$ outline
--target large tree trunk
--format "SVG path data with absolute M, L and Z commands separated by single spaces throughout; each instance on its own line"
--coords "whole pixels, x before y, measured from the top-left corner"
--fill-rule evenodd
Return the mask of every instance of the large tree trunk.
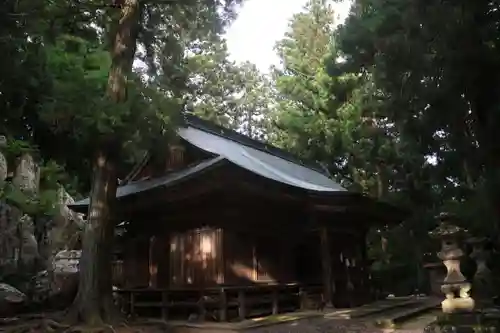
M 117 182 L 114 163 L 105 150 L 98 152 L 95 161 L 92 189 L 87 223 L 84 229 L 82 247 L 82 256 L 80 260 L 80 269 L 78 293 L 75 299 L 74 306 L 78 320 L 92 326 L 98 326 L 113 319 L 113 310 L 111 277 L 111 258 L 112 240 L 115 224 L 112 215 L 112 204 L 113 198 L 116 194 Z
M 89 326 L 99 326 L 106 322 L 114 321 L 115 310 L 113 305 L 111 259 L 115 222 L 112 209 L 116 198 L 117 181 L 116 164 L 120 146 L 116 139 L 110 134 L 101 140 L 101 144 L 95 158 L 94 165 L 92 189 L 88 214 L 88 221 L 83 233 L 82 252 L 80 263 L 80 271 L 79 288 L 73 307 L 78 320 Z M 112 59 L 108 82 L 107 96 L 117 104 L 125 103 L 127 96 L 128 76 L 131 72 L 136 48 L 140 10 L 139 0 L 123 0 L 121 4 L 119 14 L 115 21 L 112 33 L 112 47 L 110 51 Z

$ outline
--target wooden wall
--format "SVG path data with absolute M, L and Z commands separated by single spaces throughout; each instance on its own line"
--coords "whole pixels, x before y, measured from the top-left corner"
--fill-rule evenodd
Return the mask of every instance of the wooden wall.
M 162 234 L 150 237 L 149 248 L 149 286 L 155 288 L 167 288 L 170 284 L 170 250 L 171 246 L 170 242 L 170 238 L 168 234 Z
M 293 250 L 293 243 L 276 235 L 272 237 L 234 231 L 226 230 L 224 236 L 224 247 L 226 256 L 225 279 L 225 284 L 233 285 L 261 283 L 279 283 L 296 282 L 297 280 Z
M 321 253 L 321 246 L 319 233 L 318 231 L 312 232 L 301 235 L 301 239 L 295 248 L 292 254 L 295 260 L 297 271 L 297 279 L 300 283 L 309 284 L 317 284 L 322 282 L 321 278 L 322 274 L 322 265 L 320 253 Z
M 170 235 L 170 287 L 195 286 L 212 286 L 224 283 L 224 271 L 223 236 L 223 230 L 219 228 L 209 228 L 207 227 Z
M 123 272 L 124 276 L 123 279 L 125 288 L 133 288 L 148 287 L 150 278 L 149 273 L 149 238 L 146 236 L 142 236 L 127 240 L 127 245 L 124 249 L 123 258 Z
M 364 232 L 340 232 L 333 235 L 331 244 L 332 262 L 332 269 L 334 281 L 334 305 L 338 307 L 349 307 L 358 305 L 366 302 L 369 296 L 370 290 L 368 283 L 368 267 L 366 267 L 366 256 L 364 242 Z
M 274 283 L 287 283 L 296 282 L 306 284 L 314 284 L 321 283 L 321 266 L 319 234 L 314 231 L 299 236 L 298 241 L 278 233 L 271 235 L 236 231 L 231 228 L 214 228 L 206 227 L 177 233 L 173 233 L 152 237 L 138 237 L 129 241 L 123 257 L 124 288 L 195 288 L 212 287 L 218 285 L 244 285 Z M 363 235 L 359 233 L 348 233 L 331 231 L 332 274 L 334 279 L 333 302 L 336 307 L 348 307 L 366 303 L 369 299 L 368 270 L 365 266 L 365 256 L 363 244 Z
M 278 236 L 259 236 L 227 230 L 206 227 L 178 233 L 173 233 L 151 237 L 144 236 L 129 240 L 124 248 L 123 261 L 123 272 L 124 288 L 137 288 L 148 287 L 157 288 L 208 287 L 220 284 L 229 285 L 245 285 L 259 283 L 281 283 L 298 282 L 296 249 L 295 244 Z
M 292 244 L 279 237 L 260 237 L 246 233 L 240 233 L 226 229 L 206 227 L 181 233 L 171 234 L 170 239 L 170 287 L 195 286 L 211 286 L 219 284 L 230 285 L 246 285 L 256 283 L 277 283 L 296 282 L 295 258 L 293 254 Z

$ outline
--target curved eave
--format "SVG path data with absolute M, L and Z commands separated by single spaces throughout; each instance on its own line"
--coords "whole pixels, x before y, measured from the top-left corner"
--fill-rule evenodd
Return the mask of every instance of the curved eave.
M 167 175 L 147 180 L 137 181 L 118 187 L 117 192 L 117 200 L 119 201 L 125 198 L 161 188 L 169 188 L 178 185 L 183 182 L 198 176 L 211 169 L 221 166 L 227 162 L 224 158 L 218 156 L 177 172 L 173 172 Z M 71 210 L 81 213 L 87 212 L 90 199 L 86 198 L 68 206 Z

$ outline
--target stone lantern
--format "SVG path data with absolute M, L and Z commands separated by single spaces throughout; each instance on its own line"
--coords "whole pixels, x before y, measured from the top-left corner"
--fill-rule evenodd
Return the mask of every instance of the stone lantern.
M 486 238 L 478 238 L 474 237 L 469 239 L 468 242 L 472 247 L 473 250 L 470 256 L 476 263 L 476 271 L 472 283 L 472 292 L 478 308 L 483 309 L 493 307 L 493 301 L 492 297 L 493 293 L 492 278 L 492 273 L 487 264 L 491 256 L 491 251 L 486 248 L 487 240 Z
M 442 310 L 446 313 L 452 313 L 462 311 L 472 311 L 474 308 L 474 300 L 468 295 L 471 288 L 470 284 L 462 273 L 460 266 L 460 260 L 464 255 L 464 251 L 460 248 L 460 244 L 467 231 L 452 223 L 454 217 L 445 213 L 443 213 L 438 216 L 439 223 L 438 227 L 429 233 L 433 237 L 441 240 L 441 249 L 437 256 L 443 261 L 447 271 L 443 282 L 441 286 L 441 290 L 445 295 L 446 299 L 442 303 Z

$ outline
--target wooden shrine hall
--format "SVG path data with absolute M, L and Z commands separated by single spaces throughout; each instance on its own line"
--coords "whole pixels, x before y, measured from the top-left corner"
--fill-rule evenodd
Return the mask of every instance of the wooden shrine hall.
M 404 211 L 356 193 L 349 192 L 328 177 L 320 166 L 299 159 L 284 151 L 187 114 L 184 125 L 177 131 L 181 140 L 164 154 L 148 155 L 129 173 L 117 190 L 117 217 L 123 230 L 116 239 L 116 259 L 114 265 L 114 282 L 122 294 L 128 311 L 138 315 L 160 315 L 164 317 L 185 319 L 195 314 L 201 319 L 224 321 L 322 306 L 353 307 L 372 301 L 369 268 L 365 245 L 366 234 L 371 226 L 399 223 L 407 215 Z M 70 206 L 75 211 L 86 212 L 90 200 L 84 199 Z

